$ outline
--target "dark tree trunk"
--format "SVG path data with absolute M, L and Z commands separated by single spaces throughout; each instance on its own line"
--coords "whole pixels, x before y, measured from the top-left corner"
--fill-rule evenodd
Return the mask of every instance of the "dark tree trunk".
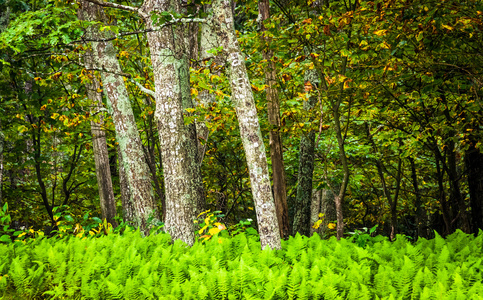
M 281 124 L 280 115 L 280 106 L 277 86 L 276 81 L 276 66 L 272 59 L 273 54 L 268 46 L 271 42 L 271 38 L 262 33 L 262 37 L 266 44 L 266 50 L 263 51 L 263 58 L 268 62 L 268 67 L 264 77 L 267 85 L 266 92 L 268 117 L 271 127 L 269 135 L 270 139 L 270 153 L 272 165 L 273 190 L 278 222 L 280 230 L 280 234 L 282 238 L 288 238 L 290 232 L 288 214 L 287 197 L 283 157 L 281 136 L 279 130 Z M 262 22 L 270 18 L 270 5 L 268 0 L 260 0 L 259 7 L 260 22 L 259 27 L 262 32 L 267 31 Z
M 480 229 L 483 229 L 483 153 L 480 152 L 479 149 L 475 148 L 475 144 L 474 142 L 470 144 L 469 150 L 466 150 L 465 161 L 467 172 L 468 188 L 469 188 L 472 223 L 472 232 L 476 234 L 478 233 Z
M 103 108 L 102 101 L 102 94 L 98 92 L 100 85 L 97 79 L 93 75 L 92 82 L 86 85 L 88 98 L 92 100 L 94 109 L 91 111 L 91 115 L 99 114 L 99 121 L 91 121 L 91 129 L 93 149 L 98 187 L 102 218 L 105 219 L 115 227 L 118 225 L 115 219 L 116 213 L 116 207 L 110 170 L 108 151 L 107 147 L 106 134 L 104 128 L 104 115 L 99 111 Z
M 417 230 L 417 236 L 420 237 L 426 238 L 428 237 L 426 228 L 427 218 L 426 212 L 423 206 L 419 186 L 419 182 L 417 177 L 417 173 L 416 166 L 414 159 L 410 157 L 409 159 L 411 166 L 411 172 L 412 184 L 414 189 L 415 197 L 415 202 L 414 204 L 416 209 L 415 213 L 416 215 L 415 219 Z

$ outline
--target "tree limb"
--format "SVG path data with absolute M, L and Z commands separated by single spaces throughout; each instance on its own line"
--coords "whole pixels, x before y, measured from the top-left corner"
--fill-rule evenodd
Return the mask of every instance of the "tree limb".
M 151 90 L 146 88 L 136 81 L 130 78 L 130 81 L 136 85 L 141 91 L 153 97 L 155 97 L 155 92 Z
M 133 12 L 137 14 L 143 18 L 148 18 L 149 16 L 141 11 L 141 8 L 134 7 L 110 2 L 106 2 L 101 0 L 86 0 L 84 1 L 90 2 L 103 7 L 108 7 L 113 8 L 120 9 Z

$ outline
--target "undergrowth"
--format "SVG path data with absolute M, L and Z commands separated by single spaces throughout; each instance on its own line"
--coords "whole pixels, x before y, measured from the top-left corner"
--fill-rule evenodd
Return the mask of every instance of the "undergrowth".
M 483 232 L 476 237 L 458 232 L 444 239 L 438 235 L 432 240 L 419 239 L 416 243 L 411 243 L 403 236 L 398 236 L 394 242 L 384 241 L 373 242 L 361 247 L 348 238 L 338 241 L 334 238 L 323 240 L 317 235 L 310 238 L 298 236 L 283 242 L 283 250 L 261 250 L 257 238 L 242 233 L 232 237 L 222 233 L 205 242 L 197 242 L 191 248 L 179 241 L 172 242 L 170 236 L 163 233 L 142 238 L 138 231 L 126 231 L 123 235 L 113 234 L 97 238 L 93 237 L 81 239 L 71 236 L 63 238 L 40 238 L 7 244 L 0 244 L 0 295 L 5 299 L 483 299 L 482 267 Z

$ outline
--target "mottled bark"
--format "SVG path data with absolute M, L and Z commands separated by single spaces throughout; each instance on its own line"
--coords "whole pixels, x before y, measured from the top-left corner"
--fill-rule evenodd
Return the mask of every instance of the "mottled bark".
M 123 165 L 130 196 L 129 201 L 134 209 L 133 219 L 131 221 L 135 226 L 140 228 L 143 233 L 148 234 L 150 225 L 149 220 L 155 222 L 159 217 L 157 212 L 150 180 L 149 175 L 148 167 L 145 161 L 140 137 L 127 91 L 122 76 L 122 71 L 116 56 L 117 52 L 111 42 L 92 42 L 92 49 L 93 55 L 97 64 L 102 70 L 101 74 L 103 89 L 108 100 L 108 104 L 112 115 L 116 133 L 116 139 L 123 157 Z M 105 21 L 105 15 L 101 7 L 85 1 L 81 1 L 78 12 L 80 20 L 95 21 Z M 88 28 L 88 36 L 95 38 L 103 38 L 107 37 L 106 32 L 99 32 L 97 28 Z
M 467 178 L 470 197 L 470 201 L 472 221 L 472 232 L 476 234 L 479 232 L 479 229 L 483 229 L 483 155 L 480 150 L 475 147 L 476 141 L 473 141 L 466 152 L 465 159 L 466 166 L 467 172 Z
M 91 128 L 93 151 L 96 169 L 96 173 L 101 210 L 102 219 L 105 219 L 115 227 L 118 225 L 115 219 L 116 213 L 116 207 L 110 170 L 108 151 L 107 147 L 106 134 L 104 128 L 104 115 L 99 112 L 103 109 L 102 100 L 102 94 L 98 90 L 100 89 L 100 85 L 97 79 L 93 76 L 91 83 L 86 84 L 87 94 L 88 98 L 93 101 L 93 109 L 91 109 L 91 115 L 99 114 L 99 121 L 93 120 L 91 122 Z
M 263 33 L 266 29 L 262 22 L 270 18 L 270 6 L 268 0 L 259 0 L 259 27 L 262 32 L 262 38 L 266 44 L 263 53 L 263 58 L 267 61 L 268 67 L 265 73 L 267 106 L 268 119 L 271 127 L 269 135 L 270 141 L 270 152 L 272 167 L 273 191 L 281 238 L 288 238 L 290 233 L 290 228 L 289 224 L 287 198 L 286 184 L 283 157 L 281 136 L 279 130 L 281 125 L 280 114 L 280 106 L 276 78 L 276 66 L 272 59 L 273 53 L 269 47 L 271 39 Z
M 315 154 L 315 131 L 309 129 L 309 131 L 303 133 L 300 140 L 298 176 L 297 181 L 297 191 L 295 203 L 295 208 L 293 224 L 293 234 L 299 233 L 308 236 L 310 233 L 310 208 L 312 199 L 313 177 Z M 308 113 L 315 105 L 318 99 L 309 93 L 316 86 L 319 80 L 315 70 L 306 70 L 304 77 L 307 89 L 306 91 L 308 99 L 303 104 L 303 109 Z
M 125 166 L 122 153 L 118 145 L 117 150 L 119 173 L 119 180 L 121 196 L 122 209 L 123 213 L 123 221 L 127 223 L 132 221 L 135 217 L 135 213 L 133 204 L 130 200 L 131 196 L 127 179 L 128 177 L 126 173 Z
M 273 249 L 280 249 L 281 245 L 280 232 L 276 212 L 274 200 L 272 194 L 265 148 L 261 134 L 255 103 L 252 92 L 245 65 L 245 60 L 240 50 L 234 28 L 234 21 L 230 0 L 213 0 L 213 24 L 227 61 L 233 102 L 239 122 L 241 138 L 245 151 L 250 176 L 250 180 L 256 211 L 261 244 L 262 248 L 268 246 Z
M 188 66 L 189 52 L 186 45 L 188 29 L 187 25 L 181 23 L 174 26 L 166 26 L 155 32 L 147 33 L 153 67 L 156 92 L 156 110 L 155 114 L 158 121 L 158 126 L 164 175 L 166 198 L 166 212 L 165 227 L 174 239 L 181 239 L 189 245 L 194 244 L 194 219 L 196 211 L 204 205 L 204 194 L 198 160 L 198 154 L 196 142 L 196 132 L 193 125 L 184 125 L 184 108 L 189 107 L 191 100 L 189 93 L 189 71 Z M 143 3 L 141 10 L 144 16 L 150 16 L 154 12 L 160 13 L 164 11 L 181 12 L 181 7 L 179 1 L 167 0 L 149 0 Z M 151 18 L 147 17 L 145 21 L 148 28 L 156 27 Z
M 325 189 L 321 190 L 314 190 L 312 194 L 311 213 L 311 227 L 313 224 L 319 220 L 319 214 L 322 214 L 322 222 L 319 227 L 316 229 L 312 227 L 311 228 L 311 235 L 315 232 L 322 236 L 326 234 L 328 230 L 328 224 L 336 219 L 336 212 L 335 207 L 334 196 L 333 192 L 329 189 Z

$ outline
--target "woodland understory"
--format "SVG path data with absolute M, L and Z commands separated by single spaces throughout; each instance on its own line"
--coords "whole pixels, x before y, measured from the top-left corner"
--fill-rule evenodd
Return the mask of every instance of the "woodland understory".
M 0 0 L 0 203 L 2 210 L 3 242 L 45 234 L 68 235 L 109 233 L 116 228 L 138 227 L 144 236 L 161 229 L 191 246 L 198 240 L 208 240 L 221 231 L 256 233 L 263 247 L 281 249 L 283 240 L 296 235 L 344 238 L 367 230 L 394 240 L 398 233 L 413 239 L 447 236 L 458 230 L 475 235 L 483 228 L 483 100 L 483 58 L 483 2 L 479 0 L 377 0 L 271 1 L 187 0 L 106 1 L 98 0 Z

